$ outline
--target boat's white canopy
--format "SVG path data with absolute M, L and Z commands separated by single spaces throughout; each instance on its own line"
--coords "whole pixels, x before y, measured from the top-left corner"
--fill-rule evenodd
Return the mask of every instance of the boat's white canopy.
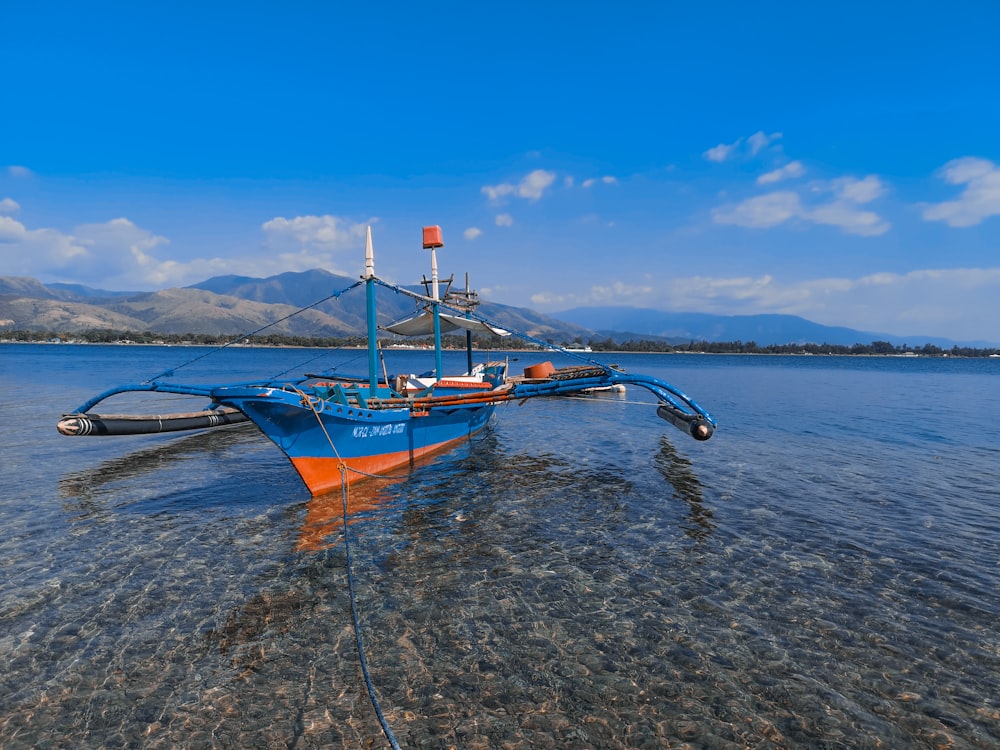
M 511 332 L 480 321 L 441 312 L 440 317 L 440 329 L 442 333 L 458 330 L 466 330 L 503 336 L 510 336 Z M 410 336 L 432 334 L 434 329 L 433 316 L 432 311 L 425 311 L 413 317 L 384 327 L 382 329 L 399 335 Z

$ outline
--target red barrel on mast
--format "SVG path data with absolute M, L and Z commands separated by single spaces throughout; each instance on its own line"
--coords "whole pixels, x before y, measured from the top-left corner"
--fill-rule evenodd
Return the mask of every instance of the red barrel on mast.
M 435 225 L 433 226 L 427 226 L 423 227 L 423 249 L 432 249 L 444 246 L 441 226 Z

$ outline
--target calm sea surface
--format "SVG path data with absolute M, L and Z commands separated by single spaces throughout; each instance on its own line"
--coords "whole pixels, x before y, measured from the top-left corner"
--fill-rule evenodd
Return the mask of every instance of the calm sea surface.
M 622 355 L 609 360 L 673 382 L 711 411 L 721 426 L 709 443 L 695 443 L 656 417 L 650 394 L 632 387 L 624 396 L 505 405 L 489 431 L 397 481 L 353 488 L 349 539 L 367 662 L 389 726 L 404 748 L 996 748 L 1000 742 L 1000 360 Z M 350 748 L 387 746 L 362 682 L 351 624 L 339 494 L 312 499 L 280 452 L 251 427 L 173 437 L 67 438 L 54 430 L 58 416 L 112 385 L 145 379 L 208 350 L 143 346 L 1 345 L 0 350 L 0 747 L 11 748 Z M 363 370 L 364 354 L 344 351 L 303 365 L 320 350 L 230 350 L 176 372 L 177 382 L 220 382 L 308 370 L 351 359 L 346 371 Z M 407 353 L 389 370 L 427 370 Z M 187 410 L 191 404 L 157 403 L 152 412 Z M 513 370 L 544 358 L 521 354 Z

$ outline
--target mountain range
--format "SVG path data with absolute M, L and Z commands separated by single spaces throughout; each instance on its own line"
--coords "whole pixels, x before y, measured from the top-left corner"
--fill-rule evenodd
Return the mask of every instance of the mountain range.
M 73 284 L 44 284 L 31 277 L 0 277 L 0 330 L 49 331 L 70 334 L 95 329 L 178 334 L 195 333 L 238 336 L 269 326 L 268 333 L 312 337 L 344 337 L 365 335 L 365 299 L 360 290 L 327 300 L 333 293 L 354 285 L 356 279 L 335 275 L 320 269 L 261 278 L 234 275 L 218 276 L 187 287 L 151 292 L 114 292 Z M 483 302 L 478 312 L 498 325 L 539 339 L 560 343 L 586 343 L 595 339 L 629 340 L 652 339 L 674 344 L 693 341 L 754 342 L 760 346 L 801 343 L 849 345 L 879 341 L 917 346 L 927 343 L 949 348 L 957 342 L 937 337 L 914 336 L 906 337 L 821 325 L 793 315 L 759 315 L 727 316 L 697 313 L 676 313 L 629 307 L 580 307 L 551 315 L 492 302 Z M 379 324 L 385 325 L 412 315 L 416 306 L 411 298 L 378 288 Z M 989 345 L 984 342 L 964 342 L 973 346 Z M 311 308 L 293 316 L 297 309 Z
M 113 292 L 76 285 L 46 284 L 30 277 L 0 277 L 0 330 L 48 331 L 71 334 L 93 329 L 180 334 L 195 333 L 239 336 L 268 326 L 268 333 L 308 337 L 345 337 L 365 335 L 365 294 L 360 290 L 329 299 L 333 293 L 353 286 L 357 280 L 314 269 L 262 278 L 229 275 L 215 277 L 188 287 L 151 292 Z M 560 341 L 583 341 L 593 333 L 588 329 L 522 308 L 485 302 L 479 306 L 479 313 L 503 327 L 545 340 Z M 380 326 L 411 316 L 417 310 L 413 299 L 384 288 L 377 289 Z
M 552 314 L 557 318 L 589 328 L 602 337 L 616 339 L 663 339 L 675 344 L 695 341 L 756 343 L 761 346 L 788 344 L 822 343 L 849 346 L 859 343 L 865 344 L 878 341 L 917 346 L 929 343 L 946 349 L 957 343 L 947 338 L 928 336 L 899 336 L 885 333 L 862 331 L 846 327 L 822 325 L 798 316 L 781 314 L 731 315 L 658 311 L 644 308 L 606 306 L 602 307 L 580 307 Z M 986 347 L 991 346 L 988 342 L 966 342 L 966 345 Z

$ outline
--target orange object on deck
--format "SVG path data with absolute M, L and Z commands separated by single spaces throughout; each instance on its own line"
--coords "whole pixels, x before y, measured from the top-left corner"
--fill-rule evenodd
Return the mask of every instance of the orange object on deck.
M 436 225 L 423 227 L 423 249 L 435 248 L 444 246 L 441 226 Z
M 524 373 L 525 377 L 533 379 L 547 378 L 554 372 L 554 368 L 551 362 L 547 361 L 541 363 L 529 366 L 525 368 Z

